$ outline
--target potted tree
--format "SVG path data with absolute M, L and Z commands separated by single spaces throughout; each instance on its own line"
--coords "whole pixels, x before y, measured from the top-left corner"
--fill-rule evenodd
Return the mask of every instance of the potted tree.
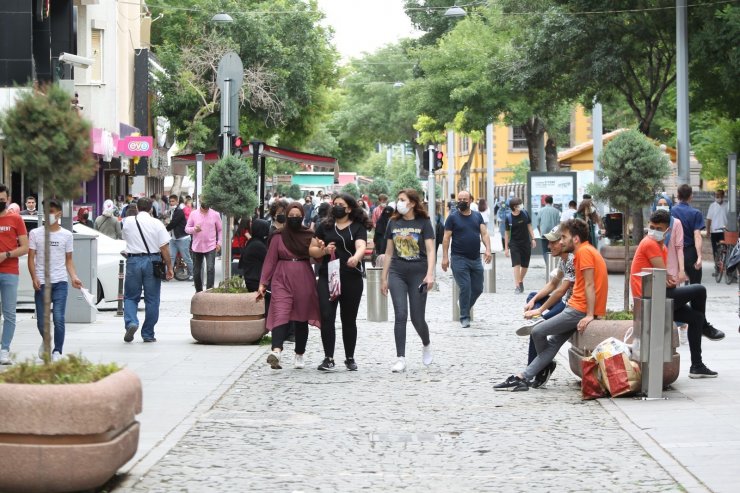
M 196 293 L 191 300 L 191 335 L 199 342 L 215 344 L 238 344 L 253 343 L 259 341 L 265 333 L 264 300 L 257 301 L 257 294 L 248 292 L 241 277 L 229 277 L 228 271 L 223 282 L 216 288 Z M 251 216 L 257 204 L 257 180 L 256 173 L 245 161 L 234 156 L 227 156 L 216 163 L 210 170 L 203 189 L 204 198 L 212 208 L 224 214 L 226 219 L 224 227 L 231 228 L 231 219 L 235 217 L 247 217 Z
M 0 416 L 0 467 L 5 473 L 0 476 L 0 491 L 68 491 L 94 488 L 104 483 L 124 464 L 133 457 L 138 447 L 139 427 L 135 417 L 141 410 L 141 383 L 136 373 L 110 365 L 93 364 L 80 357 L 70 356 L 52 364 L 50 356 L 50 324 L 51 284 L 46 282 L 44 296 L 44 364 L 38 366 L 32 361 L 22 363 L 0 374 Z M 27 180 L 35 182 L 43 196 L 69 200 L 80 195 L 82 183 L 93 177 L 97 166 L 90 151 L 90 126 L 71 104 L 71 96 L 57 86 L 51 85 L 23 92 L 15 105 L 0 119 L 0 126 L 5 136 L 5 150 L 11 167 L 23 171 Z M 45 251 L 49 251 L 49 227 L 45 231 Z M 45 255 L 45 272 L 49 272 L 49 255 Z M 47 201 L 43 206 L 48 216 Z

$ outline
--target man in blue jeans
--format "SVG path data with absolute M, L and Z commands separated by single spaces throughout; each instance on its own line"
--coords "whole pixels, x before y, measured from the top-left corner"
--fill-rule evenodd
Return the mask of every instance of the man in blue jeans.
M 482 241 L 485 247 L 484 261 L 489 264 L 492 258 L 489 237 L 486 226 L 480 213 L 469 209 L 473 199 L 469 191 L 462 191 L 458 193 L 457 212 L 449 215 L 445 224 L 445 229 L 443 241 L 443 251 L 442 268 L 445 273 L 450 265 L 449 249 L 452 242 L 451 263 L 454 278 L 459 288 L 459 297 L 460 321 L 463 328 L 470 327 L 470 311 L 483 290 L 483 267 L 480 257 L 480 242 Z
M 169 252 L 169 244 L 170 236 L 162 222 L 151 216 L 152 202 L 147 198 L 141 198 L 137 200 L 138 215 L 124 219 L 122 231 L 123 238 L 126 242 L 126 271 L 124 289 L 124 312 L 125 342 L 132 342 L 139 325 L 137 311 L 143 287 L 145 306 L 145 317 L 141 333 L 144 343 L 156 342 L 154 327 L 158 320 L 161 284 L 161 278 L 155 277 L 152 262 L 157 261 L 165 262 L 166 270 L 166 280 L 173 279 L 173 268 Z

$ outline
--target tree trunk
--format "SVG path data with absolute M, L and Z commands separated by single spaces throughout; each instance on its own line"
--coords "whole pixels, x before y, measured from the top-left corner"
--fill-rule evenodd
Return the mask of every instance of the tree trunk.
M 628 235 L 629 231 L 628 223 L 629 221 L 629 214 L 630 210 L 628 205 L 624 212 L 623 227 L 624 249 L 625 270 L 624 277 L 624 311 L 629 311 L 630 277 L 631 265 L 629 253 L 629 246 L 630 244 Z
M 460 179 L 457 186 L 457 191 L 467 190 L 470 191 L 470 187 L 469 180 L 470 170 L 477 148 L 477 142 L 473 142 L 472 146 L 469 153 L 467 161 L 463 165 L 460 170 Z
M 554 139 L 550 137 L 548 137 L 545 147 L 545 151 L 546 167 L 548 172 L 555 172 L 559 171 L 559 167 L 557 151 L 557 145 Z
M 527 143 L 531 171 L 538 171 L 540 156 L 540 139 L 546 130 L 543 123 L 538 117 L 534 116 L 529 118 L 522 128 L 524 132 Z
M 183 176 L 175 175 L 177 176 L 174 176 L 173 184 L 170 191 L 170 195 L 174 194 L 175 195 L 180 196 L 182 189 Z
M 644 209 L 640 208 L 634 212 L 632 217 L 632 221 L 633 226 L 632 231 L 634 244 L 637 246 L 644 236 L 644 223 L 643 210 Z

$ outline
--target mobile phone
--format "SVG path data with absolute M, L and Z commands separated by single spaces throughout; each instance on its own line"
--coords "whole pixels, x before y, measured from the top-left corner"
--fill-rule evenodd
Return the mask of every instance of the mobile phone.
M 426 282 L 422 282 L 418 287 L 419 293 L 426 293 L 428 289 L 427 284 Z

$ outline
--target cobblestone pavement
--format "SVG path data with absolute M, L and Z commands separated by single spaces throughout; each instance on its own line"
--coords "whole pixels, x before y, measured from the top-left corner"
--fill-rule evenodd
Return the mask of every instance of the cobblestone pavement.
M 353 491 L 681 491 L 681 486 L 595 401 L 580 401 L 580 388 L 562 360 L 547 388 L 520 393 L 493 392 L 492 386 L 526 363 L 526 340 L 512 334 L 520 318 L 523 295 L 513 295 L 507 261 L 499 255 L 498 294 L 484 294 L 475 307 L 473 327 L 464 329 L 451 320 L 451 275 L 438 272 L 439 290 L 429 294 L 427 313 L 435 359 L 428 370 L 421 363 L 421 343 L 409 322 L 406 373 L 394 374 L 389 370 L 395 361 L 392 327 L 392 306 L 389 302 L 389 323 L 367 323 L 365 305 L 361 306 L 357 351 L 358 372 L 323 373 L 314 370 L 323 357 L 318 330 L 312 329 L 307 350 L 308 366 L 303 370 L 292 369 L 292 347 L 287 345 L 284 370 L 270 370 L 262 356 L 196 424 L 171 451 L 129 490 L 134 491 L 167 492 L 270 491 L 274 492 Z M 536 258 L 524 285 L 533 289 L 545 281 L 541 258 Z M 621 286 L 616 276 L 609 306 L 620 308 Z M 344 359 L 338 334 L 337 361 Z

